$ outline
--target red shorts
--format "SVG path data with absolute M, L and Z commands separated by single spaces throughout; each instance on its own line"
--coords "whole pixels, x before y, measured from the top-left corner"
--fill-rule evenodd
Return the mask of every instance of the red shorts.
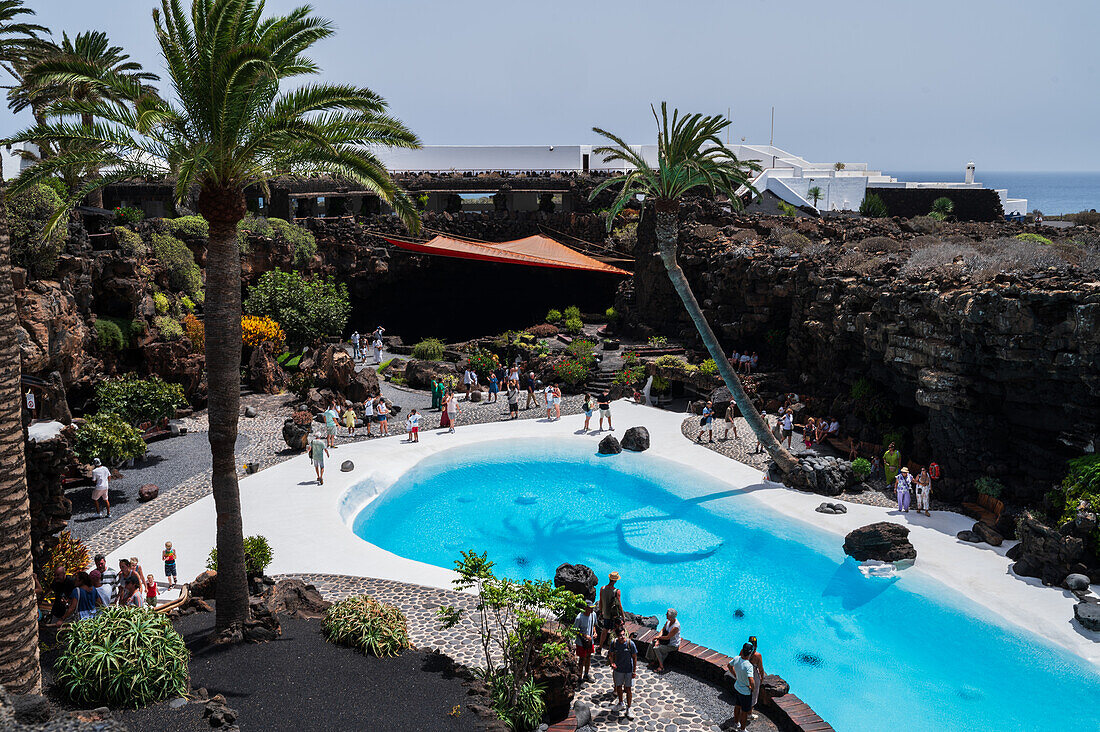
M 410 428 L 409 432 L 414 435 L 418 434 L 418 427 L 414 427 Z
M 592 655 L 594 651 L 594 644 L 589 646 L 578 644 L 576 647 L 576 653 L 579 658 L 583 659 L 588 657 Z

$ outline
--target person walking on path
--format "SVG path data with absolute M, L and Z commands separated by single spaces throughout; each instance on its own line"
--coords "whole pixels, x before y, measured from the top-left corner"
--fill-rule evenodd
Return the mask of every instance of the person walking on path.
M 732 400 L 727 407 L 724 416 L 725 428 L 723 441 L 728 440 L 729 433 L 732 429 L 735 439 L 739 439 L 736 425 L 737 409 Z
M 633 641 L 627 638 L 624 629 L 620 626 L 616 631 L 616 639 L 609 652 L 610 665 L 613 672 L 613 684 L 616 697 L 616 704 L 610 708 L 614 711 L 623 710 L 623 698 L 625 690 L 626 703 L 623 718 L 632 719 L 632 710 L 633 682 L 637 674 L 637 649 Z
M 165 548 L 162 554 L 162 559 L 164 563 L 164 573 L 170 587 L 177 585 L 176 553 L 170 540 L 165 543 Z
M 907 513 L 910 508 L 911 494 L 910 496 L 911 480 L 908 467 L 902 467 L 895 479 L 894 484 L 898 505 L 899 512 Z
M 360 335 L 356 329 L 351 335 L 350 340 L 353 350 L 353 360 L 357 361 L 361 359 L 362 355 L 360 347 Z
M 111 508 L 108 494 L 109 482 L 112 477 L 108 468 L 103 466 L 99 458 L 93 458 L 93 466 L 92 477 L 95 483 L 95 487 L 92 492 L 92 498 L 95 503 L 96 509 L 96 515 L 100 516 L 101 511 L 100 506 L 100 501 L 104 502 L 106 509 L 106 517 L 110 519 L 110 512 Z
M 931 478 L 927 468 L 922 468 L 915 482 L 916 503 L 917 513 L 923 512 L 926 516 L 930 516 L 929 506 L 930 508 Z
M 595 644 L 594 638 L 596 629 L 597 619 L 593 600 L 586 600 L 583 609 L 576 617 L 573 626 L 577 636 L 576 645 L 576 652 L 580 669 L 580 680 L 585 681 L 590 681 L 590 666 Z
M 363 402 L 364 416 L 364 421 L 366 428 L 368 439 L 373 437 L 372 428 L 372 423 L 375 417 L 374 402 L 372 397 L 368 396 Z
M 356 422 L 356 417 L 354 409 L 350 406 L 345 409 L 343 417 L 345 425 L 348 431 L 348 436 L 352 438 L 355 436 Z
M 601 630 L 599 644 L 602 649 L 610 634 L 624 625 L 624 614 L 621 601 L 621 591 L 615 586 L 621 575 L 616 571 L 612 571 L 609 575 L 609 583 L 601 588 L 599 594 L 599 622 Z
M 533 370 L 526 375 L 524 386 L 527 392 L 527 399 L 524 408 L 525 410 L 531 407 L 532 403 L 538 408 L 539 404 L 536 393 L 537 384 Z
M 446 408 L 447 414 L 447 419 L 450 433 L 454 433 L 457 421 L 458 412 L 459 408 L 457 395 L 453 392 L 452 392 L 447 402 Z
M 710 400 L 703 407 L 700 423 L 701 428 L 696 441 L 702 442 L 704 434 L 709 432 L 709 442 L 714 443 L 713 421 L 714 413 L 713 404 Z
M 756 636 L 750 636 L 749 641 L 753 648 L 753 652 L 749 659 L 753 669 L 753 679 L 754 683 L 752 688 L 751 701 L 754 710 L 757 706 L 763 679 L 766 674 L 763 667 L 762 656 L 758 650 L 758 641 Z M 750 713 L 751 719 L 755 719 L 759 716 L 754 711 Z
M 331 448 L 335 448 L 336 430 L 337 420 L 339 417 L 336 407 L 334 400 L 323 414 L 327 447 Z
M 677 611 L 673 608 L 669 608 L 666 613 L 666 621 L 662 628 L 661 633 L 655 638 L 647 654 L 647 660 L 656 665 L 658 674 L 665 673 L 665 662 L 668 656 L 677 650 L 680 644 L 681 637 L 680 632 L 680 624 L 677 618 Z
M 739 655 L 727 663 L 727 674 L 734 679 L 734 693 L 735 701 L 734 724 L 733 731 L 738 732 L 748 729 L 749 717 L 752 710 L 752 696 L 755 685 L 753 666 L 750 659 L 754 651 L 752 643 L 745 643 Z
M 892 485 L 899 471 L 900 463 L 900 454 L 896 448 L 895 443 L 891 442 L 883 456 L 883 464 L 887 485 Z
M 599 431 L 603 432 L 603 422 L 606 417 L 609 431 L 614 431 L 611 420 L 610 405 L 611 400 L 609 393 L 605 390 L 599 397 L 597 402 L 600 414 L 599 423 Z
M 583 398 L 583 402 L 582 406 L 585 416 L 583 431 L 588 432 L 590 428 L 590 422 L 594 409 L 595 403 L 590 393 L 584 391 Z
M 781 420 L 782 428 L 782 434 L 787 442 L 787 448 L 790 449 L 792 440 L 793 428 L 793 410 L 788 408 L 783 412 Z
M 507 388 L 507 397 L 510 419 L 518 419 L 519 401 L 519 391 L 518 384 L 513 380 L 509 380 Z
M 375 351 L 375 364 L 382 364 L 383 349 L 382 334 L 385 329 L 380 326 L 378 326 L 373 335 L 373 340 L 372 345 Z
M 310 453 L 311 459 L 315 472 L 318 485 L 323 485 L 324 463 L 324 458 L 330 454 L 325 442 L 321 439 L 320 435 L 316 435 L 310 444 Z

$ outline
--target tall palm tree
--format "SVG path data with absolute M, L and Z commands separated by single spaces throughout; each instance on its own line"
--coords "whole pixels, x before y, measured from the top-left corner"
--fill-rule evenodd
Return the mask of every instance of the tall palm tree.
M 640 195 L 653 206 L 658 250 L 671 281 L 739 409 L 758 439 L 781 470 L 792 480 L 800 479 L 797 459 L 778 442 L 749 398 L 704 315 L 677 258 L 679 231 L 678 215 L 682 197 L 693 191 L 725 194 L 736 211 L 744 207 L 736 191 L 744 186 L 751 189 L 750 172 L 761 169 L 757 163 L 740 161 L 722 142 L 720 132 L 731 123 L 722 117 L 694 114 L 681 117 L 675 109 L 670 121 L 666 104 L 662 102 L 660 115 L 652 109 L 658 127 L 657 166 L 653 166 L 619 137 L 600 128 L 592 128 L 595 132 L 611 141 L 614 145 L 595 148 L 594 153 L 605 156 L 603 161 L 626 163 L 626 172 L 603 182 L 592 191 L 591 199 L 609 187 L 620 186 L 607 218 L 609 225 L 627 204 Z
M 293 90 L 281 90 L 284 81 L 320 71 L 305 52 L 334 32 L 332 24 L 303 6 L 284 16 L 265 16 L 261 0 L 195 0 L 188 14 L 178 0 L 163 0 L 154 22 L 174 102 L 147 92 L 134 79 L 118 74 L 102 74 L 95 78 L 107 91 L 96 99 L 57 102 L 49 112 L 58 119 L 19 133 L 13 138 L 96 143 L 91 150 L 53 157 L 25 170 L 13 187 L 21 190 L 73 161 L 98 163 L 105 171 L 73 194 L 75 198 L 115 181 L 150 175 L 174 175 L 176 197 L 180 201 L 196 190 L 198 210 L 210 225 L 206 263 L 205 340 L 213 491 L 217 514 L 218 581 L 216 626 L 220 631 L 245 621 L 248 609 L 240 504 L 234 453 L 239 409 L 241 346 L 241 270 L 236 224 L 246 215 L 244 190 L 282 173 L 330 172 L 354 179 L 389 203 L 412 230 L 420 226 L 415 206 L 389 175 L 369 146 L 418 147 L 418 138 L 387 112 L 385 100 L 368 89 L 348 85 L 305 83 Z M 89 78 L 85 68 L 54 69 L 78 82 Z M 70 124 L 68 115 L 94 114 L 93 125 Z
M 17 316 L 11 274 L 10 245 L 3 188 L 3 171 L 0 167 L 0 684 L 17 693 L 38 692 L 41 682 L 39 658 L 37 613 L 32 563 L 29 503 L 25 473 L 25 448 L 22 424 L 20 387 L 21 363 L 16 337 Z M 45 28 L 24 21 L 22 17 L 35 14 L 33 10 L 23 7 L 21 0 L 0 0 L 0 65 L 10 72 L 12 64 Z

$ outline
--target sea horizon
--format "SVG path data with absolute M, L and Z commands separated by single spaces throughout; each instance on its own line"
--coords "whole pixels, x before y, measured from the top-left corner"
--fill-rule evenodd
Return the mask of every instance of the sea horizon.
M 1028 200 L 1027 211 L 1031 212 L 1037 209 L 1048 216 L 1100 209 L 1100 171 L 1003 171 L 978 169 L 975 180 L 989 188 L 1006 189 L 1010 198 L 1024 198 Z M 961 169 L 947 171 L 906 171 L 884 170 L 883 172 L 902 181 L 963 182 L 965 172 Z

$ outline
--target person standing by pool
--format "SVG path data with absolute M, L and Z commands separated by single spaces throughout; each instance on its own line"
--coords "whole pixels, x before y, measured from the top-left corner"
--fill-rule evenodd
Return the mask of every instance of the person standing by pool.
M 610 407 L 611 398 L 608 391 L 604 390 L 598 398 L 598 407 L 600 412 L 599 427 L 599 431 L 603 432 L 603 420 L 606 418 L 608 422 L 608 430 L 614 431 L 611 420 Z
M 553 386 L 553 394 L 554 420 L 560 420 L 561 416 L 562 391 L 561 391 L 560 383 Z
M 735 703 L 734 724 L 733 730 L 739 732 L 747 729 L 752 708 L 752 696 L 755 685 L 753 667 L 750 659 L 754 651 L 753 644 L 745 643 L 738 657 L 731 660 L 727 665 L 727 675 L 733 678 Z
M 666 622 L 662 628 L 661 633 L 655 638 L 647 654 L 647 660 L 656 664 L 657 672 L 662 675 L 665 671 L 664 664 L 668 656 L 677 650 L 680 644 L 680 624 L 677 618 L 677 611 L 673 608 L 669 608 L 666 613 Z
M 315 470 L 316 477 L 318 485 L 323 485 L 324 459 L 329 453 L 328 449 L 325 443 L 318 434 L 313 439 L 310 444 L 310 451 L 311 461 Z
M 335 448 L 336 428 L 336 421 L 339 417 L 334 400 L 323 414 L 325 426 L 326 443 L 329 448 Z
M 419 426 L 421 417 L 417 409 L 412 409 L 407 420 L 408 422 L 408 441 L 412 443 L 416 443 L 419 441 L 418 436 Z
M 458 411 L 459 408 L 457 395 L 452 391 L 446 404 L 447 420 L 449 427 L 449 432 L 454 434 L 457 421 Z
M 582 407 L 585 415 L 585 420 L 583 430 L 588 433 L 590 427 L 590 420 L 593 414 L 594 402 L 590 393 L 584 391 Z
M 891 442 L 883 456 L 883 463 L 886 482 L 888 486 L 893 485 L 900 465 L 900 454 L 896 448 L 895 443 Z
M 702 416 L 700 422 L 701 428 L 696 441 L 702 442 L 704 434 L 709 432 L 709 442 L 714 443 L 713 422 L 714 411 L 712 402 L 708 400 L 704 406 L 702 412 Z
M 544 388 L 543 393 L 546 410 L 546 416 L 548 420 L 553 420 L 553 410 L 554 388 L 552 384 L 547 384 Z
M 906 513 L 909 511 L 911 498 L 910 492 L 911 480 L 908 467 L 902 467 L 895 479 L 894 484 L 898 505 L 899 512 Z
M 367 437 L 369 438 L 373 437 L 372 430 L 372 423 L 374 420 L 374 401 L 372 397 L 368 396 L 363 402 L 364 416 L 364 421 L 367 432 Z
M 601 588 L 599 594 L 599 622 L 601 630 L 599 644 L 601 649 L 611 633 L 617 629 L 621 629 L 624 623 L 624 613 L 621 601 L 621 591 L 615 586 L 621 575 L 616 571 L 612 571 L 609 575 L 609 583 Z
M 95 483 L 95 487 L 92 493 L 92 499 L 95 503 L 96 509 L 96 515 L 100 516 L 100 501 L 104 501 L 106 508 L 106 517 L 110 519 L 110 503 L 108 494 L 109 482 L 111 478 L 110 470 L 102 464 L 99 458 L 93 458 L 93 464 L 92 477 Z
M 515 380 L 509 380 L 507 387 L 507 398 L 509 410 L 509 415 L 510 419 L 518 419 L 519 402 L 519 392 L 518 385 Z
M 918 513 L 924 512 L 925 516 L 930 516 L 929 505 L 930 507 L 931 478 L 927 468 L 922 468 L 915 482 L 916 504 Z
M 757 706 L 763 679 L 766 674 L 763 667 L 762 656 L 758 650 L 758 640 L 756 636 L 750 636 L 749 641 L 753 648 L 753 652 L 749 659 L 753 669 L 753 679 L 754 683 L 752 688 L 751 701 L 754 710 Z M 754 712 L 750 712 L 751 719 L 755 719 L 759 716 Z
M 612 645 L 608 655 L 613 674 L 613 684 L 617 702 L 610 708 L 614 711 L 623 710 L 623 697 L 625 689 L 626 704 L 623 715 L 627 720 L 632 718 L 631 706 L 632 702 L 633 682 L 637 674 L 637 649 L 633 641 L 626 637 L 624 628 L 620 626 L 616 631 L 616 640 Z
M 577 615 L 573 624 L 577 636 L 576 645 L 576 652 L 580 666 L 581 680 L 590 681 L 590 673 L 591 657 L 594 651 L 594 639 L 596 627 L 596 615 L 593 600 L 586 600 L 582 611 Z
M 376 407 L 377 417 L 380 428 L 380 436 L 388 436 L 388 431 L 389 409 L 383 397 L 379 396 Z

